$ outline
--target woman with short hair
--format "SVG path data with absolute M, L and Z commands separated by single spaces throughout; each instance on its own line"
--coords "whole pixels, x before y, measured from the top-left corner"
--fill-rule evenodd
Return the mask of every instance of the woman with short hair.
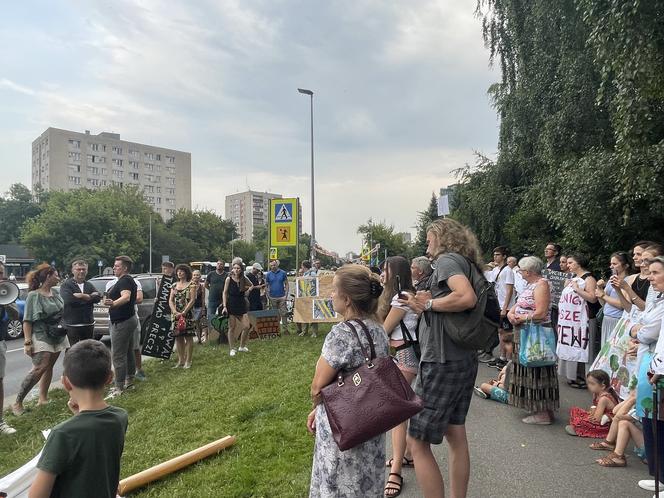
M 554 417 L 554 413 L 559 407 L 559 390 L 556 366 L 534 367 L 521 366 L 517 360 L 512 363 L 511 382 L 509 388 L 509 405 L 524 409 L 531 414 L 521 420 L 526 424 L 545 425 L 550 425 Z M 540 323 L 544 326 L 551 326 L 550 300 L 551 294 L 549 282 L 541 276 L 545 265 L 540 259 L 534 256 L 530 256 L 520 259 L 518 266 L 518 271 L 526 283 L 526 287 L 519 295 L 516 302 L 507 314 L 508 318 L 515 328 L 513 350 L 513 357 L 518 359 L 520 348 L 520 329 L 528 322 Z
M 66 328 L 60 325 L 64 306 L 63 301 L 59 294 L 53 287 L 60 281 L 57 268 L 43 262 L 26 276 L 29 292 L 25 303 L 23 323 L 24 343 L 24 353 L 32 359 L 32 368 L 21 383 L 15 402 L 12 406 L 13 413 L 18 416 L 24 412 L 23 401 L 32 388 L 39 382 L 39 398 L 38 405 L 48 404 L 48 390 L 52 381 L 53 367 L 61 352 L 69 348 L 69 343 L 66 333 Z
M 355 323 L 362 346 L 346 322 L 334 325 L 326 337 L 311 385 L 311 393 L 314 406 L 307 419 L 307 428 L 315 437 L 315 444 L 309 498 L 378 498 L 383 496 L 383 481 L 385 457 L 385 434 L 381 434 L 342 452 L 335 443 L 325 407 L 321 401 L 321 390 L 335 380 L 339 372 L 350 372 L 365 363 L 361 346 L 368 347 L 368 342 L 359 324 Z M 388 352 L 387 336 L 376 318 L 378 299 L 382 292 L 379 277 L 362 265 L 345 265 L 337 271 L 333 279 L 332 299 L 334 310 L 347 321 L 361 321 L 366 327 L 374 344 L 376 357 L 386 357 Z
M 192 274 L 192 270 L 187 264 L 178 264 L 175 270 L 177 281 L 172 285 L 169 303 L 173 316 L 172 320 L 176 343 L 178 362 L 173 368 L 183 368 L 187 369 L 191 368 L 194 341 L 193 339 L 196 334 L 195 325 L 193 318 L 193 309 L 196 299 L 196 290 L 191 286 Z M 184 329 L 178 328 L 184 319 Z

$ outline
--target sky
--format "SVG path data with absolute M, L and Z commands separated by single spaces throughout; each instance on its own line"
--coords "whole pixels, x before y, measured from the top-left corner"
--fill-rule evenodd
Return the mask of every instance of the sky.
M 247 190 L 268 191 L 301 199 L 304 231 L 310 232 L 310 101 L 297 87 L 314 91 L 314 134 L 316 238 L 323 247 L 343 254 L 361 249 L 357 227 L 369 219 L 393 225 L 395 230 L 415 233 L 417 212 L 426 209 L 432 193 L 455 181 L 453 170 L 473 162 L 475 151 L 494 156 L 497 148 L 498 119 L 486 93 L 489 86 L 500 79 L 498 70 L 490 67 L 482 39 L 480 20 L 474 16 L 475 0 L 346 0 L 324 1 L 256 0 L 193 0 L 25 1 L 4 4 L 0 33 L 0 193 L 17 181 L 30 186 L 31 142 L 50 126 L 94 134 L 104 131 L 119 133 L 126 140 L 187 151 L 192 155 L 192 209 L 210 209 L 223 216 L 225 195 Z

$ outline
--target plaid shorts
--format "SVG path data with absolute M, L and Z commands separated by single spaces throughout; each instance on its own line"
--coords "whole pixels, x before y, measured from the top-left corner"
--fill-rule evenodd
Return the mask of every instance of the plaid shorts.
M 448 425 L 463 425 L 470 406 L 478 365 L 476 356 L 472 356 L 467 359 L 442 363 L 422 362 L 415 383 L 415 391 L 422 399 L 424 403 L 423 410 L 410 419 L 409 435 L 414 438 L 434 444 L 440 444 L 447 430 Z

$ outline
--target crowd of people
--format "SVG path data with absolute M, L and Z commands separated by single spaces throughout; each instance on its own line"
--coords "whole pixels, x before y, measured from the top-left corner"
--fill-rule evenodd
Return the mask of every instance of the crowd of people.
M 661 332 L 664 315 L 664 246 L 647 240 L 635 243 L 630 253 L 618 251 L 611 255 L 607 274 L 593 276 L 586 255 L 563 251 L 559 244 L 547 243 L 543 259 L 529 254 L 517 259 L 502 245 L 493 249 L 493 263 L 484 266 L 478 240 L 468 228 L 449 218 L 436 219 L 427 229 L 427 255 L 409 261 L 400 255 L 385 259 L 379 275 L 362 265 L 346 264 L 334 272 L 332 299 L 334 310 L 344 319 L 327 333 L 311 385 L 313 408 L 307 418 L 307 428 L 315 437 L 310 497 L 397 497 L 404 487 L 403 467 L 413 467 L 421 494 L 427 498 L 444 496 L 445 480 L 431 446 L 448 441 L 448 487 L 453 497 L 467 496 L 470 471 L 470 458 L 465 422 L 473 394 L 524 410 L 523 424 L 550 425 L 556 416 L 566 417 L 569 436 L 595 438 L 589 448 L 607 453 L 595 461 L 603 467 L 625 467 L 630 441 L 638 458 L 647 463 L 651 478 L 637 483 L 644 489 L 655 490 L 655 478 L 664 481 L 664 468 L 655 476 L 655 460 L 664 450 L 664 422 L 653 420 L 652 388 L 664 374 L 664 336 Z M 24 347 L 34 366 L 23 381 L 12 410 L 21 415 L 25 395 L 39 382 L 39 403 L 46 403 L 53 365 L 61 352 L 66 351 L 64 385 L 70 393 L 70 406 L 75 414 L 89 411 L 106 419 L 123 438 L 127 413 L 112 410 L 104 402 L 130 389 L 137 372 L 136 330 L 140 331 L 135 306 L 141 298 L 136 281 L 130 276 L 132 259 L 119 255 L 113 268 L 116 278 L 102 296 L 86 282 L 87 264 L 74 261 L 71 278 L 54 291 L 59 281 L 57 270 L 49 265 L 39 265 L 28 277 L 29 291 L 24 316 Z M 222 260 L 201 284 L 201 275 L 186 265 L 163 264 L 162 273 L 173 277 L 169 303 L 177 353 L 176 368 L 191 369 L 194 339 L 206 340 L 201 317 L 228 316 L 229 356 L 248 352 L 249 311 L 260 310 L 267 304 L 280 312 L 282 333 L 289 334 L 287 316 L 288 278 L 275 260 L 265 274 L 260 263 L 246 268 L 239 258 L 232 261 L 228 273 Z M 336 443 L 321 392 L 340 376 L 350 375 L 366 361 L 362 350 L 369 345 L 377 358 L 390 356 L 423 405 L 420 412 L 391 430 L 391 455 L 386 455 L 386 434 L 380 434 L 342 452 Z M 479 300 L 477 282 L 489 282 L 500 314 L 490 340 L 481 351 L 450 332 L 450 317 L 461 314 L 470 318 Z M 523 363 L 522 332 L 534 324 L 555 336 L 557 360 L 543 365 Z M 92 338 L 92 306 L 99 301 L 109 307 L 112 354 L 102 353 Z M 63 451 L 62 441 L 48 440 L 36 487 L 62 485 L 53 455 Z M 572 388 L 588 390 L 588 407 L 573 407 L 568 416 L 558 414 L 560 407 L 559 377 Z M 478 361 L 498 370 L 497 377 L 477 384 Z M 299 274 L 310 278 L 320 272 L 320 263 L 304 261 Z M 297 325 L 298 335 L 317 335 L 318 328 Z M 353 335 L 351 321 L 362 323 L 368 336 Z M 84 357 L 94 357 L 86 371 L 77 363 Z M 10 434 L 15 430 L 0 420 L 1 433 Z M 578 327 L 571 333 L 566 328 L 571 316 Z M 108 479 L 116 480 L 115 468 L 109 463 Z M 0 379 L 4 373 L 4 354 L 0 354 Z M 113 380 L 114 388 L 106 395 L 103 387 Z M 108 451 L 114 462 L 117 446 Z M 659 433 L 654 441 L 653 424 Z

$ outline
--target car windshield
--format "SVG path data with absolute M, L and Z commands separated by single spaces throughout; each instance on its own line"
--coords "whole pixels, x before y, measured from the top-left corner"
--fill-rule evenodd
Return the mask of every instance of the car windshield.
M 89 282 L 94 286 L 97 292 L 103 293 L 105 290 L 106 285 L 109 280 L 107 279 L 91 279 Z

